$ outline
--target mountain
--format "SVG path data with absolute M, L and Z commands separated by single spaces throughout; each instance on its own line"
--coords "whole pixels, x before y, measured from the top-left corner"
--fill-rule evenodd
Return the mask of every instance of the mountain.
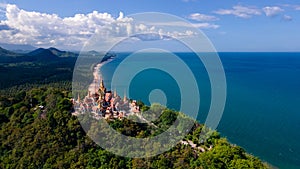
M 35 62 L 35 61 L 39 62 L 43 62 L 54 61 L 60 58 L 77 57 L 78 55 L 79 54 L 67 51 L 62 51 L 58 49 L 52 47 L 47 49 L 43 48 L 39 48 L 34 50 L 30 52 L 22 53 L 26 51 L 19 51 L 15 52 L 10 50 L 5 49 L 1 47 L 0 48 L 0 63 L 7 63 L 26 62 Z
M 49 50 L 55 55 L 61 57 L 76 57 L 79 55 L 77 54 L 72 52 L 66 51 L 62 51 L 58 49 L 52 47 L 47 50 Z
M 88 51 L 87 54 L 95 56 L 98 55 L 102 54 L 101 53 L 94 50 L 90 50 L 92 51 Z
M 22 53 L 26 51 L 31 51 L 36 49 L 36 47 L 30 45 L 18 44 L 14 44 L 0 43 L 0 46 L 8 50 L 12 51 L 16 51 L 18 54 L 18 52 Z
M 12 62 L 18 57 L 23 56 L 20 54 L 18 54 L 8 50 L 4 49 L 5 48 L 0 47 L 0 63 L 7 63 Z
M 27 61 L 50 61 L 57 60 L 59 57 L 57 55 L 53 54 L 51 50 L 42 48 L 39 48 L 35 50 L 26 54 L 23 58 Z
M 13 57 L 20 56 L 20 54 L 15 53 L 11 51 L 5 49 L 1 47 L 0 48 L 0 56 L 4 56 Z
M 66 57 L 76 57 L 79 55 L 77 54 L 72 52 L 66 51 L 62 51 L 56 48 L 52 47 L 47 49 L 41 48 L 39 48 L 35 50 L 28 53 L 27 54 L 27 55 L 32 56 L 38 56 L 46 58 L 44 59 L 49 58 Z

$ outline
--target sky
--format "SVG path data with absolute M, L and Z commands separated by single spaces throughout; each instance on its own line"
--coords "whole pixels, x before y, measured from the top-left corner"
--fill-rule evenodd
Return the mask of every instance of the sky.
M 91 0 L 87 1 L 83 0 L 21 0 L 0 0 L 0 43 L 27 44 L 38 47 L 55 47 L 66 50 L 76 50 L 81 49 L 85 42 L 96 33 L 101 35 L 103 41 L 114 40 L 125 37 L 129 35 L 150 32 L 162 34 L 179 39 L 183 37 L 192 36 L 196 33 L 187 27 L 187 30 L 180 32 L 173 30 L 165 30 L 157 26 L 135 23 L 135 18 L 129 17 L 133 14 L 147 12 L 160 12 L 174 15 L 184 19 L 192 24 L 197 29 L 203 32 L 213 44 L 217 51 L 248 51 L 252 52 L 261 51 L 272 51 L 276 52 L 293 51 L 300 51 L 300 2 L 293 0 L 276 0 L 270 1 L 252 0 L 244 1 L 228 0 L 224 1 L 216 0 L 131 0 L 124 1 L 116 0 Z M 158 17 L 153 19 L 161 20 Z

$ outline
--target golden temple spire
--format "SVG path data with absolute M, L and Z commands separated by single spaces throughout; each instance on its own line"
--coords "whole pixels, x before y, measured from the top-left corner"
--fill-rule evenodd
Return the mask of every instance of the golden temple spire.
M 105 87 L 104 84 L 103 79 L 101 79 L 100 86 L 100 88 L 104 88 Z
M 100 79 L 100 83 L 99 90 L 104 93 L 106 92 L 106 88 L 105 88 L 103 79 L 101 77 Z
M 117 97 L 117 93 L 115 88 L 113 97 L 116 98 Z
M 80 97 L 78 92 L 78 95 L 77 102 L 80 102 Z
M 123 101 L 126 102 L 127 101 L 126 92 L 125 90 L 124 92 L 124 96 Z

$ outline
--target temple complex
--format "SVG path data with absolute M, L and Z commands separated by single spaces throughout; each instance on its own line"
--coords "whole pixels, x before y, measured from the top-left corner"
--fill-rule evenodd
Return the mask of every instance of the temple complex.
M 75 111 L 74 114 L 75 115 L 77 114 L 92 113 L 95 118 L 100 119 L 98 118 L 113 119 L 121 119 L 124 117 L 134 113 L 139 113 L 140 109 L 135 100 L 131 101 L 127 98 L 125 94 L 124 95 L 123 100 L 117 93 L 115 89 L 115 91 L 111 91 L 107 90 L 104 84 L 103 79 L 100 79 L 99 89 L 94 92 L 88 91 L 88 93 L 83 100 L 81 100 L 79 94 L 76 101 L 74 100 L 73 102 Z

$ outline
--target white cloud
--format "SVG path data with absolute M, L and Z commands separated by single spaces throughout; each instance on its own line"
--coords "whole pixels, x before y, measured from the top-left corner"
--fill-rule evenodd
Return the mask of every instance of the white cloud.
M 298 5 L 293 8 L 296 10 L 300 10 L 300 5 Z
M 158 26 L 168 26 L 181 27 L 192 28 L 194 27 L 202 29 L 211 29 L 209 28 L 216 29 L 220 27 L 220 26 L 215 24 L 209 23 L 203 22 L 205 23 L 193 23 L 189 24 L 184 22 L 167 22 L 169 23 L 163 22 L 158 22 L 154 23 L 155 22 L 151 23 L 151 25 Z
M 181 0 L 184 2 L 196 2 L 198 0 Z
M 292 21 L 293 20 L 291 16 L 287 15 L 283 15 L 282 19 L 286 21 Z
M 199 13 L 193 13 L 189 15 L 188 18 L 193 20 L 200 21 L 215 21 L 220 19 L 216 17 L 211 15 L 207 15 Z
M 140 40 L 145 41 L 153 41 L 166 39 L 165 40 L 171 39 L 172 38 L 165 35 L 161 35 L 158 33 L 159 34 L 155 33 L 150 33 L 148 34 L 136 34 L 131 37 L 134 37 Z
M 261 10 L 257 9 L 259 8 L 247 6 L 235 5 L 237 6 L 233 6 L 232 9 L 220 9 L 216 11 L 213 12 L 220 15 L 233 15 L 237 17 L 244 18 L 250 18 L 254 15 L 261 15 Z
M 30 44 L 39 47 L 44 47 L 55 46 L 68 49 L 80 49 L 89 38 L 95 33 L 101 34 L 101 41 L 105 42 L 107 41 L 114 42 L 117 40 L 128 37 L 128 35 L 149 32 L 164 34 L 171 37 L 181 37 L 190 36 L 193 34 L 186 30 L 179 32 L 167 32 L 154 25 L 135 23 L 133 19 L 125 16 L 121 11 L 118 17 L 114 18 L 110 13 L 99 13 L 97 10 L 87 14 L 76 14 L 71 17 L 67 17 L 63 18 L 55 14 L 50 14 L 37 12 L 27 11 L 20 9 L 15 5 L 9 4 L 5 6 L 5 11 L 6 19 L 0 21 L 0 24 L 3 29 L 0 32 L 0 42 L 20 44 Z M 213 28 L 215 26 L 209 26 Z
M 264 13 L 265 11 L 266 16 L 271 17 L 277 16 L 278 14 L 284 11 L 283 9 L 277 6 L 267 6 L 263 8 Z
M 207 23 L 194 23 L 193 26 L 194 26 L 201 29 L 211 29 L 209 28 L 216 29 L 220 27 L 220 26 L 215 24 Z
M 294 9 L 295 10 L 300 10 L 300 5 L 286 4 L 282 4 L 281 6 L 285 7 L 289 7 Z
M 47 46 L 52 45 L 61 46 L 68 46 L 73 47 L 82 45 L 84 41 L 88 39 L 91 35 L 97 31 L 101 30 L 103 36 L 107 37 L 113 33 L 111 25 L 122 27 L 118 34 L 126 34 L 126 25 L 131 23 L 122 23 L 122 21 L 128 19 L 126 18 L 120 19 L 120 22 L 116 22 L 116 21 L 110 14 L 106 13 L 99 13 L 95 11 L 86 15 L 82 14 L 77 14 L 72 17 L 62 18 L 55 14 L 50 14 L 35 12 L 31 12 L 20 9 L 15 5 L 8 4 L 6 8 L 6 20 L 0 22 L 4 24 L 11 28 L 11 30 L 3 31 L 0 32 L 1 41 L 4 41 L 9 43 L 26 44 L 30 44 L 38 46 Z

